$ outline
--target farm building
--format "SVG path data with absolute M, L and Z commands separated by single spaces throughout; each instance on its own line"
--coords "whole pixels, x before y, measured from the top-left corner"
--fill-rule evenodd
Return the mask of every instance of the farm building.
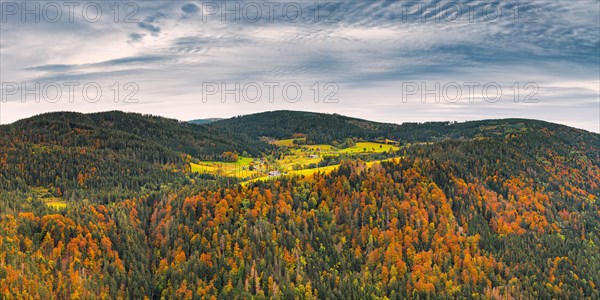
M 281 174 L 281 172 L 276 170 L 275 171 L 271 171 L 267 174 L 271 177 L 280 176 Z

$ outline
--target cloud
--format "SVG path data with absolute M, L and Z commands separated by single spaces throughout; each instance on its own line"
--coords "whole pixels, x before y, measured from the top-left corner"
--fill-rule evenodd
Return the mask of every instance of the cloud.
M 159 33 L 161 29 L 160 28 L 160 27 L 144 22 L 141 22 L 137 25 L 141 28 L 149 31 L 155 33 Z
M 456 1 L 433 0 L 414 3 L 403 1 L 357 1 L 321 2 L 316 16 L 314 2 L 299 2 L 303 14 L 292 23 L 282 10 L 284 3 L 274 8 L 273 18 L 269 19 L 266 6 L 262 6 L 262 18 L 257 22 L 244 21 L 243 6 L 255 1 L 240 1 L 239 22 L 229 17 L 225 22 L 220 12 L 203 20 L 198 2 L 160 1 L 136 2 L 139 7 L 135 17 L 142 20 L 136 23 L 116 23 L 109 18 L 97 23 L 26 24 L 8 23 L 2 25 L 2 77 L 17 81 L 56 80 L 139 81 L 143 100 L 138 108 L 183 119 L 194 119 L 210 109 L 211 116 L 233 112 L 238 114 L 281 108 L 345 112 L 374 119 L 399 122 L 405 119 L 437 120 L 519 116 L 555 120 L 598 131 L 599 106 L 593 105 L 599 84 L 600 40 L 597 28 L 600 12 L 596 1 L 536 1 L 530 3 L 474 0 Z M 503 84 L 535 82 L 540 86 L 540 103 L 536 111 L 508 102 L 491 107 L 482 104 L 445 106 L 397 105 L 399 88 L 405 81 L 448 82 L 499 82 Z M 311 102 L 290 103 L 224 104 L 218 102 L 199 107 L 202 82 L 273 82 L 301 82 L 309 96 L 311 84 L 333 82 L 339 84 L 340 106 Z M 20 110 L 7 110 L 3 107 L 2 116 L 24 117 Z
M 161 30 L 161 28 L 154 24 L 158 24 L 160 20 L 164 18 L 166 16 L 165 15 L 159 12 L 155 13 L 155 14 L 145 17 L 143 21 L 138 23 L 138 27 L 149 31 L 153 33 L 159 33 Z
M 137 42 L 141 41 L 146 34 L 135 33 L 131 33 L 130 36 L 130 42 Z
M 181 8 L 182 11 L 189 14 L 197 13 L 199 11 L 199 7 L 196 5 L 192 3 L 186 3 L 188 4 L 184 4 Z
M 127 57 L 115 59 L 95 63 L 83 64 L 76 64 L 68 65 L 64 64 L 54 65 L 45 65 L 37 66 L 26 68 L 27 70 L 42 71 L 61 72 L 79 69 L 97 67 L 124 66 L 128 66 L 134 64 L 155 62 L 167 60 L 165 56 L 159 56 L 149 55 L 145 56 Z
M 36 66 L 27 68 L 25 69 L 30 70 L 45 71 L 58 72 L 67 71 L 73 69 L 74 65 L 60 64 L 49 64 L 47 65 Z

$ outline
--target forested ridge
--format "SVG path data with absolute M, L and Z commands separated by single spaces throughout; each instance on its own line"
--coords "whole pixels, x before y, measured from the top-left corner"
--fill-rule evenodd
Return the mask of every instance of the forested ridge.
M 0 145 L 2 152 L 0 156 L 0 189 L 8 191 L 26 191 L 33 187 L 49 187 L 52 194 L 74 200 L 79 197 L 91 196 L 104 202 L 134 195 L 141 190 L 156 190 L 165 185 L 184 180 L 189 176 L 184 173 L 189 165 L 186 160 L 187 156 L 203 159 L 217 159 L 226 151 L 237 151 L 257 155 L 269 149 L 269 145 L 255 139 L 233 133 L 227 133 L 202 126 L 160 117 L 115 111 L 101 113 L 87 114 L 67 112 L 49 113 L 1 126 Z
M 397 124 L 374 122 L 340 115 L 298 111 L 290 111 L 282 110 L 235 117 L 210 123 L 206 126 L 226 132 L 242 133 L 252 137 L 259 137 L 264 136 L 279 139 L 288 138 L 295 134 L 302 134 L 308 136 L 308 142 L 317 144 L 335 141 L 342 141 L 348 138 L 371 139 L 387 138 L 404 142 L 430 142 L 451 139 L 469 139 L 477 137 L 496 137 L 511 132 L 518 132 L 521 128 L 559 130 L 565 130 L 565 126 L 536 120 L 518 119 L 504 119 L 461 122 L 441 122 L 407 123 Z M 570 129 L 576 132 L 585 135 L 582 131 L 575 129 Z
M 504 299 L 524 298 L 600 299 L 600 134 L 534 120 L 510 119 L 459 123 L 385 124 L 337 116 L 295 112 L 274 112 L 197 125 L 150 116 L 111 112 L 95 114 L 54 113 L 0 126 L 0 298 L 67 299 L 113 298 L 148 299 L 272 298 L 285 299 L 388 299 L 469 298 Z M 243 185 L 233 179 L 194 174 L 185 168 L 187 159 L 217 157 L 224 151 L 246 152 L 250 155 L 277 155 L 272 146 L 259 141 L 259 137 L 287 138 L 299 132 L 315 143 L 360 139 L 393 138 L 403 144 L 398 158 L 368 166 L 358 158 L 347 160 L 334 172 L 309 176 L 291 176 Z M 48 199 L 65 201 L 64 208 L 47 205 Z

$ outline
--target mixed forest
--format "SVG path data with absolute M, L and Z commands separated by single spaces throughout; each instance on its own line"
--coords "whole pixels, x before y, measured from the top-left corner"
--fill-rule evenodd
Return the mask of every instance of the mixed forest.
M 515 119 L 433 123 L 385 124 L 341 116 L 279 110 L 196 125 L 148 115 L 114 112 L 90 114 L 50 113 L 0 126 L 0 299 L 430 299 L 434 298 L 515 299 L 599 299 L 600 295 L 600 134 L 536 120 Z M 201 161 L 234 161 L 246 156 L 262 162 L 279 161 L 301 149 L 275 142 L 300 136 L 303 147 L 327 144 L 342 149 L 361 142 L 394 141 L 396 146 L 358 155 L 336 154 L 327 172 L 292 172 L 263 180 L 252 180 L 220 173 L 196 172 L 190 166 Z

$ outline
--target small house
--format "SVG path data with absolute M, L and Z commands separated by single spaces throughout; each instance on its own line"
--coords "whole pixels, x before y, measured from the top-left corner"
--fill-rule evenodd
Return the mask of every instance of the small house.
M 281 172 L 276 170 L 274 171 L 270 171 L 268 174 L 268 176 L 273 177 L 282 175 L 281 174 Z

